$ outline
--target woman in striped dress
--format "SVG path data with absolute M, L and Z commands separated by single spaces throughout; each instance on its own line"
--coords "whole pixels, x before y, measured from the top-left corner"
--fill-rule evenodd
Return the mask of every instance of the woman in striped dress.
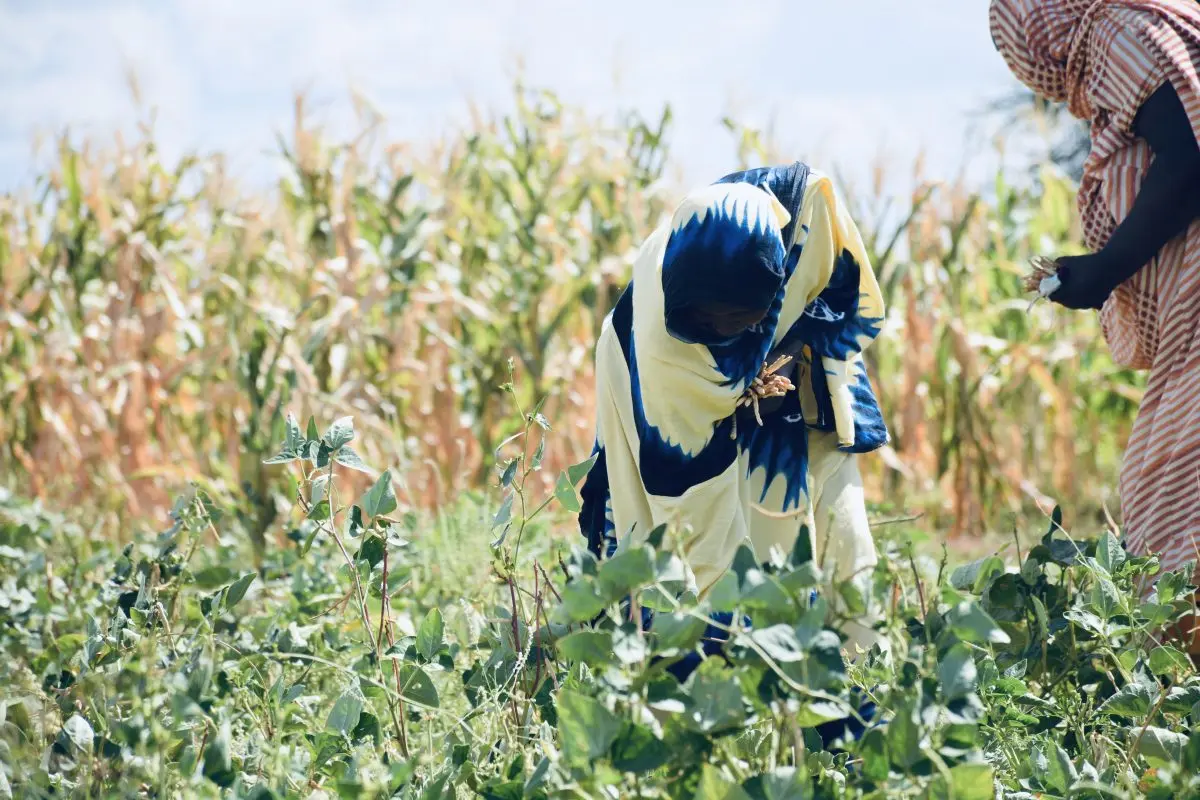
M 1089 255 L 1058 258 L 1061 287 L 1050 299 L 1073 309 L 1098 309 L 1105 337 L 1117 364 L 1148 371 L 1147 387 L 1124 459 L 1120 488 L 1127 547 L 1135 553 L 1159 555 L 1163 571 L 1177 570 L 1200 560 L 1200 325 L 1200 27 L 1200 4 L 1193 0 L 991 0 L 990 23 L 994 43 L 1014 74 L 1033 91 L 1050 100 L 1067 103 L 1072 114 L 1090 123 L 1091 150 L 1085 164 L 1078 198 Z

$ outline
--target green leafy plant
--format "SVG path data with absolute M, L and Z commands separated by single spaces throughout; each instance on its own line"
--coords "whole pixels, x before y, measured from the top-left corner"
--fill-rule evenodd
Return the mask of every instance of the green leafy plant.
M 1200 675 L 1186 654 L 1158 634 L 1193 609 L 1194 590 L 1182 573 L 1158 574 L 1157 560 L 1127 555 L 1111 532 L 1081 541 L 1064 535 L 1059 514 L 1033 546 L 932 572 L 906 532 L 882 540 L 883 558 L 855 601 L 880 610 L 880 643 L 854 661 L 845 657 L 840 627 L 854 609 L 835 614 L 806 536 L 791 554 L 760 565 L 744 547 L 725 578 L 703 599 L 688 593 L 684 558 L 666 528 L 600 562 L 582 547 L 569 519 L 587 462 L 562 471 L 555 491 L 539 495 L 534 476 L 550 422 L 517 404 L 522 428 L 497 457 L 497 501 L 468 496 L 436 518 L 401 511 L 391 474 L 367 467 L 350 417 L 320 429 L 289 416 L 270 468 L 290 473 L 296 498 L 284 547 L 271 549 L 255 570 L 250 543 L 229 533 L 236 520 L 203 488 L 180 496 L 166 531 L 120 547 L 37 505 L 0 493 L 0 646 L 4 648 L 0 789 L 15 796 L 185 794 L 189 796 L 516 797 L 634 796 L 671 798 L 882 797 L 1190 797 L 1200 789 Z M 697 649 L 715 626 L 729 642 L 681 682 L 669 669 Z M 343 481 L 367 471 L 366 488 L 347 496 Z M 858 728 L 858 736 L 830 733 L 830 725 Z

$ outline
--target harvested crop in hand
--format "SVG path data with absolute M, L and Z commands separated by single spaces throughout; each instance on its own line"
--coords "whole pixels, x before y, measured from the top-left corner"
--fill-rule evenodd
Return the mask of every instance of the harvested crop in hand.
M 1038 255 L 1031 260 L 1032 271 L 1023 278 L 1024 289 L 1028 292 L 1036 292 L 1037 296 L 1031 301 L 1030 310 L 1038 299 L 1048 297 L 1061 287 L 1061 279 L 1057 276 L 1058 266 L 1056 261 Z
M 792 356 L 782 356 L 770 365 L 764 364 L 763 368 L 738 401 L 736 408 L 752 406 L 757 421 L 760 427 L 763 423 L 759 406 L 759 402 L 763 399 L 782 396 L 796 387 L 791 382 L 786 376 L 775 374 L 792 360 Z M 736 425 L 733 433 L 736 437 Z

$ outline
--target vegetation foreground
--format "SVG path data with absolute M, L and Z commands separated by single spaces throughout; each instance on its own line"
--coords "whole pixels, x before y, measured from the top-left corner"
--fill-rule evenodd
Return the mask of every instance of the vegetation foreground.
M 888 646 L 848 665 L 839 652 L 838 621 L 821 595 L 819 559 L 805 546 L 764 566 L 745 551 L 704 604 L 679 594 L 683 565 L 666 531 L 602 564 L 581 549 L 564 512 L 575 512 L 586 463 L 561 471 L 549 497 L 539 495 L 549 423 L 533 410 L 498 454 L 498 504 L 469 493 L 435 519 L 400 512 L 388 471 L 358 491 L 348 476 L 366 471 L 350 417 L 322 432 L 287 418 L 279 452 L 268 465 L 295 482 L 285 542 L 267 549 L 258 570 L 236 514 L 199 489 L 177 499 L 170 529 L 122 547 L 37 504 L 0 493 L 0 797 L 658 797 L 685 798 L 936 797 L 1200 797 L 1200 676 L 1183 652 L 1151 642 L 1151 633 L 1192 608 L 1184 577 L 1164 574 L 1149 599 L 1138 601 L 1134 582 L 1157 571 L 1155 560 L 1128 557 L 1110 532 L 1088 541 L 1072 540 L 1056 524 L 1014 538 L 1011 561 L 995 555 L 952 570 L 913 551 L 914 537 L 894 527 L 868 597 L 842 589 L 851 612 L 880 611 Z M 709 659 L 682 685 L 665 668 L 698 644 L 710 610 L 749 616 L 753 628 L 734 627 L 725 659 Z M 823 745 L 815 726 L 857 717 L 864 696 L 878 708 L 861 739 Z M 648 633 L 622 621 L 622 600 L 658 611 Z

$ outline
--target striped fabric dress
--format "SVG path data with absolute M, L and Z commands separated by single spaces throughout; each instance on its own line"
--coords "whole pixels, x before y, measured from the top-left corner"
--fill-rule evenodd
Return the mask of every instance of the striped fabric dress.
M 1117 225 L 1129 214 L 1153 156 L 1147 144 L 1133 133 L 1134 118 L 1145 100 L 1168 80 L 1183 102 L 1198 140 L 1200 133 L 1200 3 L 1192 0 L 992 0 L 991 30 L 996 46 L 1019 79 L 1046 98 L 1067 103 L 1073 115 L 1090 121 L 1092 148 L 1084 167 L 1078 200 L 1087 246 L 1097 251 L 1106 244 Z M 1156 258 L 1113 292 L 1100 313 L 1103 332 L 1117 364 L 1148 371 L 1147 387 L 1123 462 L 1120 488 L 1126 543 L 1131 552 L 1159 555 L 1165 572 L 1200 560 L 1200 222 L 1194 221 L 1186 233 L 1171 241 Z

